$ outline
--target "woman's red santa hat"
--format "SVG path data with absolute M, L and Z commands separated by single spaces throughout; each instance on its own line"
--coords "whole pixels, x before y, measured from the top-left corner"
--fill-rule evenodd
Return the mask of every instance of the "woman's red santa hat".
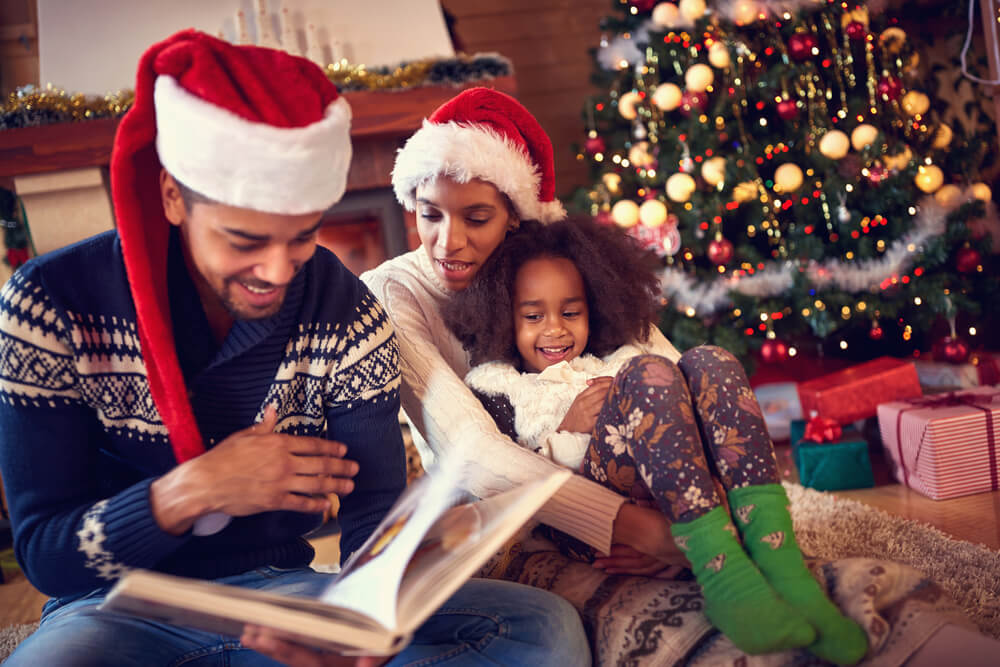
M 437 109 L 398 153 L 392 175 L 392 182 L 397 199 L 411 212 L 416 208 L 415 189 L 443 175 L 462 184 L 477 178 L 491 183 L 511 200 L 519 218 L 536 220 L 546 223 L 567 217 L 563 206 L 555 197 L 553 152 L 551 142 L 537 120 L 515 98 L 491 89 L 477 87 L 464 91 Z
M 137 315 L 139 336 L 153 400 L 166 428 L 178 463 L 193 458 L 205 450 L 189 401 L 175 348 L 166 283 L 167 249 L 170 225 L 164 214 L 159 183 L 161 166 L 187 187 L 221 204 L 279 214 L 299 214 L 325 210 L 343 196 L 350 159 L 350 108 L 320 68 L 308 60 L 280 51 L 254 46 L 238 46 L 189 29 L 150 47 L 139 61 L 134 104 L 118 126 L 111 158 L 111 192 L 124 260 Z

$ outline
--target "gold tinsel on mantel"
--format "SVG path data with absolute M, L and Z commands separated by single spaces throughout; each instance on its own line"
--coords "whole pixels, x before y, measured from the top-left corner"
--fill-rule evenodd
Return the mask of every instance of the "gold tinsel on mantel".
M 427 77 L 435 61 L 421 61 L 398 66 L 387 72 L 380 70 L 370 71 L 365 64 L 352 64 L 345 60 L 325 66 L 325 73 L 329 79 L 343 89 L 355 90 L 359 89 L 368 90 L 396 90 L 409 88 L 423 84 Z
M 329 79 L 344 92 L 361 90 L 374 91 L 402 90 L 427 85 L 459 85 L 473 81 L 483 81 L 512 74 L 512 66 L 507 58 L 493 53 L 469 55 L 461 54 L 452 58 L 422 60 L 402 64 L 393 68 L 383 67 L 370 68 L 363 64 L 353 64 L 343 60 L 328 65 L 323 69 Z M 50 86 L 40 87 L 30 85 L 15 90 L 0 106 L 0 130 L 122 116 L 134 102 L 134 91 L 126 89 L 101 96 L 67 92 Z

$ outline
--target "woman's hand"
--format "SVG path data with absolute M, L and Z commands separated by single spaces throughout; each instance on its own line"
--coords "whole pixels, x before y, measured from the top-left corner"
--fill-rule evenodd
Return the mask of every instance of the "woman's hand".
M 667 570 L 680 570 L 652 556 L 643 553 L 626 544 L 613 544 L 610 554 L 599 554 L 593 563 L 594 567 L 602 570 L 608 574 L 618 574 L 639 575 L 655 577 Z M 670 575 L 664 578 L 672 578 L 677 572 L 671 571 Z
M 245 647 L 263 654 L 291 667 L 377 667 L 386 663 L 390 658 L 365 656 L 360 657 L 344 656 L 307 647 L 281 635 L 276 631 L 260 626 L 246 625 L 240 640 Z
M 598 414 L 603 406 L 613 381 L 613 377 L 601 376 L 588 381 L 589 386 L 580 393 L 574 400 L 559 426 L 557 430 L 578 433 L 590 433 L 594 428 Z
M 674 543 L 670 530 L 670 524 L 667 518 L 658 510 L 629 503 L 623 503 L 620 508 L 614 523 L 612 540 L 616 544 L 627 545 L 636 551 L 651 557 L 665 564 L 677 564 L 686 560 L 682 553 Z

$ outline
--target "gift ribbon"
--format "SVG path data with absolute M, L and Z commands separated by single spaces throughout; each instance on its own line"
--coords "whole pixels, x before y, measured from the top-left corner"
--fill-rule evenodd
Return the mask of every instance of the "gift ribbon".
M 944 407 L 967 406 L 982 410 L 986 416 L 986 425 L 991 483 L 991 489 L 995 491 L 1000 488 L 996 466 L 997 460 L 992 410 L 984 404 L 993 402 L 996 397 L 1000 395 L 999 391 L 990 393 L 956 392 L 908 400 L 910 407 L 902 409 L 897 413 L 896 426 L 897 450 L 899 457 L 899 464 L 902 472 L 904 485 L 908 485 L 908 476 L 903 456 L 903 449 L 901 433 L 902 414 L 911 410 L 928 407 Z M 919 447 L 915 461 L 919 458 Z M 923 435 L 921 441 L 921 448 L 923 441 Z
M 807 422 L 804 431 L 803 439 L 818 443 L 831 443 L 840 440 L 842 436 L 842 426 L 835 420 L 819 416 L 815 416 Z

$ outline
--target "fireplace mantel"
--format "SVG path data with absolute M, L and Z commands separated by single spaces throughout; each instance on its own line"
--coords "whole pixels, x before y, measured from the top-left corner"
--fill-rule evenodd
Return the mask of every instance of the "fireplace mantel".
M 90 121 L 70 122 L 0 131 L 0 183 L 12 182 L 24 205 L 36 251 L 43 253 L 111 228 L 114 224 L 108 189 L 108 169 L 113 141 L 119 119 L 99 119 Z M 368 91 L 344 93 L 352 108 L 352 137 L 353 155 L 344 199 L 326 213 L 330 224 L 344 224 L 363 220 L 374 221 L 382 244 L 381 256 L 393 256 L 414 246 L 410 225 L 391 193 L 391 171 L 397 150 L 435 108 L 464 88 L 484 84 L 510 94 L 515 94 L 515 78 L 509 76 L 460 86 L 429 86 L 400 91 Z M 0 285 L 8 274 L 0 264 Z M 338 232 L 342 241 L 347 230 Z M 349 238 L 345 248 L 353 247 Z
M 399 91 L 370 91 L 350 92 L 343 94 L 352 106 L 352 141 L 354 145 L 354 157 L 348 179 L 348 191 L 388 186 L 391 166 L 399 141 L 418 129 L 422 119 L 461 89 L 477 85 L 486 85 L 511 94 L 515 92 L 514 77 L 506 76 L 483 82 L 471 83 L 461 87 L 431 86 Z M 90 167 L 105 167 L 109 164 L 112 143 L 119 119 L 98 119 L 90 121 L 59 123 L 42 126 L 0 131 L 0 178 L 5 178 Z

